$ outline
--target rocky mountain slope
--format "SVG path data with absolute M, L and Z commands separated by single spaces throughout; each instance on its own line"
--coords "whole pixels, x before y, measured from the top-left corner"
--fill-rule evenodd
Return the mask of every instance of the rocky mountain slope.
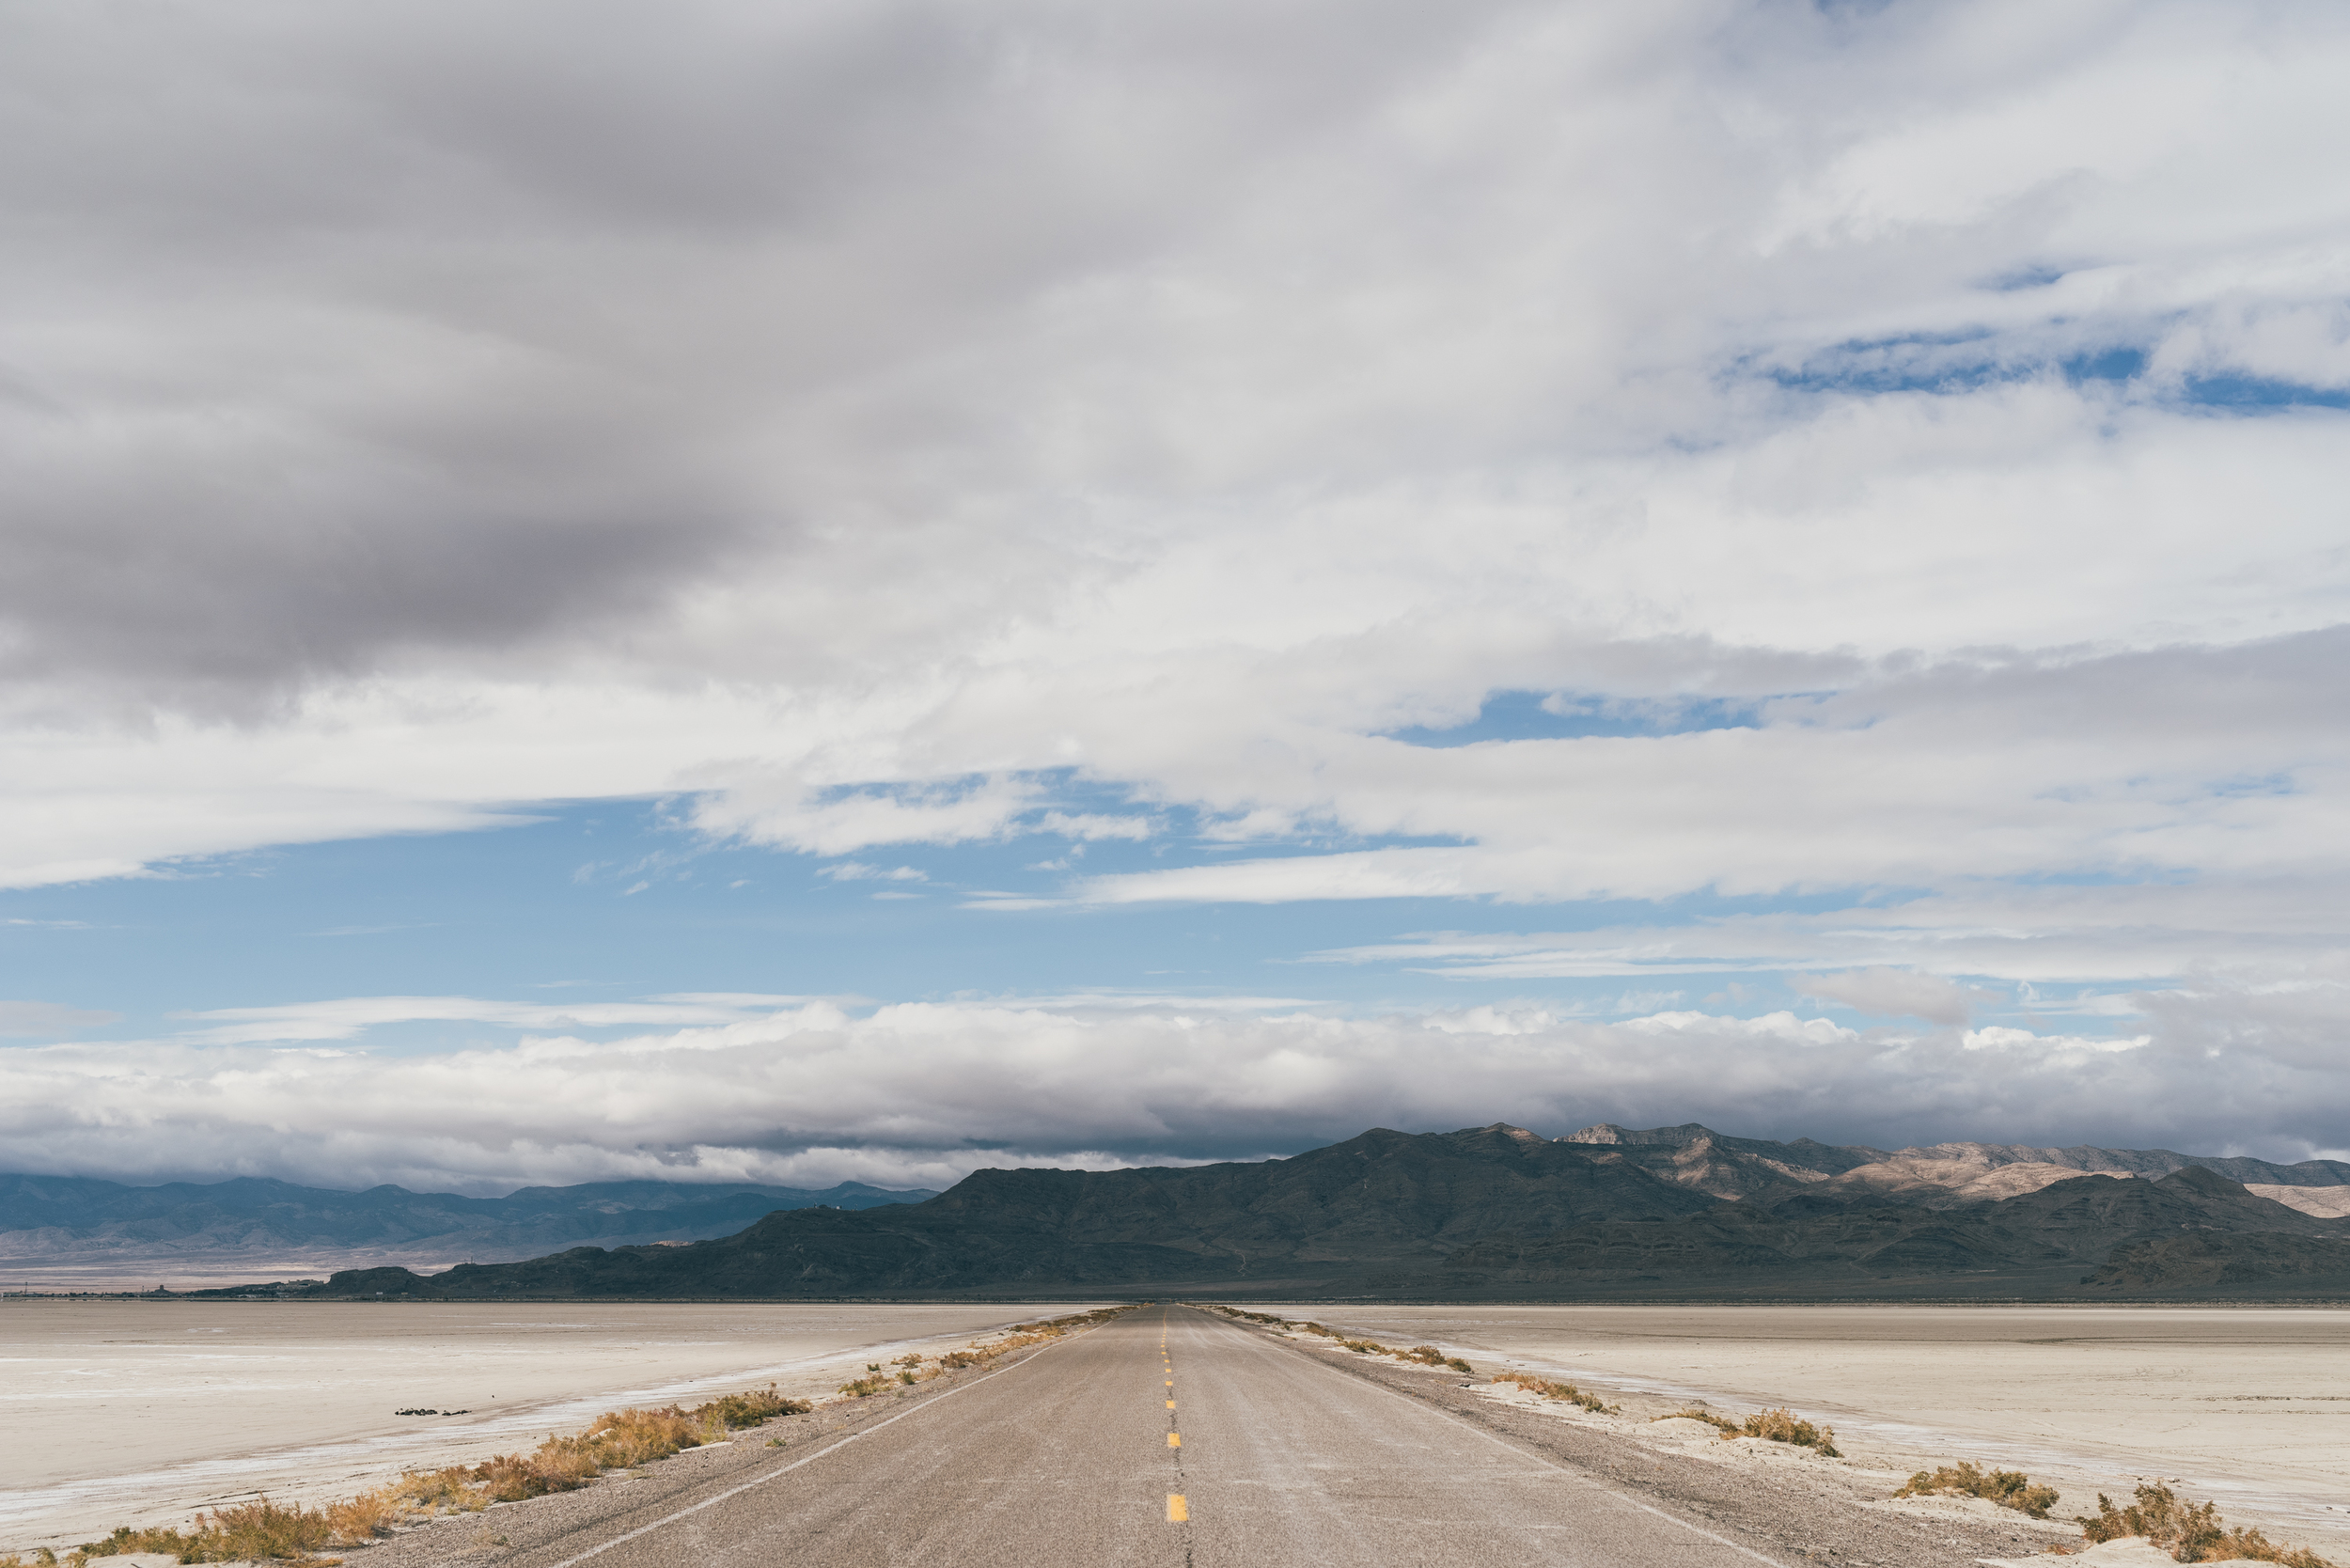
M 2350 1164 L 2322 1160 L 2283 1166 L 2257 1159 L 2078 1146 L 2059 1148 L 1954 1142 L 1888 1152 L 1866 1147 L 1824 1145 L 1806 1138 L 1785 1143 L 1731 1137 L 1693 1123 L 1639 1132 L 1605 1123 L 1569 1135 L 1567 1141 L 1620 1148 L 1653 1173 L 1719 1198 L 1755 1200 L 1774 1206 L 1797 1194 L 1851 1201 L 1877 1195 L 1930 1209 L 2011 1198 L 2084 1174 L 2162 1177 L 2191 1168 L 2208 1168 L 2309 1215 L 2330 1217 L 2350 1214 Z
M 682 1247 L 578 1248 L 521 1262 L 456 1268 L 428 1280 L 398 1268 L 337 1275 L 321 1294 L 484 1299 L 524 1297 L 1260 1294 L 1440 1298 L 1667 1296 L 2107 1299 L 2152 1294 L 2350 1296 L 2350 1219 L 2319 1217 L 2275 1201 L 2196 1161 L 2154 1179 L 2080 1173 L 2005 1198 L 1914 1203 L 1849 1178 L 1895 1157 L 1871 1149 L 1728 1138 L 1695 1126 L 1639 1134 L 1606 1127 L 1555 1140 L 1498 1123 L 1438 1136 L 1375 1131 L 1286 1160 L 1121 1171 L 988 1170 L 921 1204 L 881 1209 L 775 1212 L 739 1233 Z M 1747 1189 L 1723 1199 L 1699 1183 Z

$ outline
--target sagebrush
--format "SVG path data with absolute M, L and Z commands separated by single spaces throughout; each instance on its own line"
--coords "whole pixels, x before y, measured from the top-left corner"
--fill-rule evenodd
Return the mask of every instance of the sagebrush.
M 1597 1396 L 1583 1390 L 1572 1383 L 1561 1383 L 1525 1373 L 1499 1373 L 1491 1380 L 1496 1383 L 1510 1383 L 1546 1398 L 1569 1402 L 1593 1413 L 1617 1414 L 1619 1410 Z
M 1797 1417 L 1785 1407 L 1767 1408 L 1737 1422 L 1702 1408 L 1691 1407 L 1670 1413 L 1652 1419 L 1694 1419 L 1719 1429 L 1725 1440 L 1750 1437 L 1810 1448 L 1826 1457 L 1841 1457 L 1835 1446 L 1832 1427 L 1818 1425 Z
M 1916 1472 L 1894 1496 L 1900 1497 L 1942 1495 L 1970 1496 L 1983 1498 L 2036 1518 L 2046 1518 L 2059 1495 L 2054 1487 L 2032 1484 L 2024 1473 L 2008 1470 L 1982 1471 L 1971 1463 L 1962 1462 L 1955 1466 Z
M 2097 1516 L 2079 1516 L 2085 1539 L 2092 1544 L 2138 1536 L 2169 1550 L 2177 1561 L 2258 1560 L 2284 1564 L 2288 1568 L 2332 1568 L 2332 1564 L 2307 1548 L 2286 1546 L 2269 1542 L 2259 1529 L 2227 1529 L 2212 1502 L 2194 1504 L 2182 1501 L 2164 1483 L 2138 1484 L 2132 1504 L 2120 1508 L 2100 1493 Z

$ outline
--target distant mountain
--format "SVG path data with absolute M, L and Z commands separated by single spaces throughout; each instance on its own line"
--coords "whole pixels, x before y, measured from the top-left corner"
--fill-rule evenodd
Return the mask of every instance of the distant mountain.
M 523 1188 L 496 1199 L 417 1193 L 391 1184 L 355 1192 L 316 1188 L 266 1179 L 137 1186 L 95 1179 L 0 1174 L 0 1265 L 14 1274 L 198 1266 L 213 1272 L 292 1266 L 323 1272 L 359 1262 L 413 1262 L 424 1266 L 473 1258 L 491 1262 L 525 1258 L 582 1242 L 626 1245 L 693 1241 L 735 1232 L 772 1211 L 825 1205 L 845 1209 L 922 1201 L 938 1195 L 928 1190 L 892 1191 L 853 1183 L 817 1191 L 783 1186 L 635 1181 Z
M 2321 1217 L 2274 1200 L 2188 1157 L 2159 1180 L 2079 1173 L 2004 1198 L 1915 1203 L 1851 1178 L 1903 1157 L 1873 1149 L 1731 1138 L 1696 1126 L 1638 1133 L 1605 1126 L 1556 1140 L 1499 1123 L 1449 1134 L 1409 1135 L 1382 1129 L 1286 1160 L 1121 1171 L 982 1170 L 926 1203 L 890 1208 L 775 1212 L 738 1233 L 681 1247 L 581 1247 L 520 1262 L 458 1267 L 429 1280 L 394 1267 L 337 1275 L 315 1294 L 452 1298 L 1193 1294 L 1428 1298 L 1810 1297 L 2104 1299 L 2122 1294 L 2350 1296 L 2350 1219 Z M 2309 1172 L 2306 1167 L 2263 1167 L 2253 1174 Z
M 1639 1131 L 1603 1122 L 1567 1136 L 1563 1142 L 1612 1149 L 1653 1176 L 1719 1198 L 1742 1200 L 1794 1190 L 1890 1157 L 1883 1151 L 1866 1147 L 1825 1145 L 1807 1138 L 1785 1143 L 1725 1136 L 1696 1123 Z
M 1747 1200 L 1773 1206 L 1794 1196 L 1852 1201 L 1881 1198 L 1930 1208 L 2007 1199 L 2088 1173 L 2160 1177 L 2191 1168 L 2212 1169 L 2265 1196 L 2321 1217 L 2350 1214 L 2350 1163 L 2319 1160 L 2283 1166 L 2255 1159 L 2076 1146 L 2062 1149 L 1957 1142 L 1888 1152 L 1861 1146 L 1829 1146 L 1800 1138 L 1789 1144 L 1731 1137 L 1693 1123 L 1639 1132 L 1604 1123 L 1568 1136 L 1568 1141 L 1620 1147 L 1652 1173 L 1720 1198 Z
M 1657 1180 L 1608 1151 L 1588 1151 L 1499 1124 L 1449 1134 L 1413 1136 L 1382 1129 L 1286 1160 L 1101 1172 L 1024 1169 L 978 1171 L 937 1199 L 901 1210 L 775 1214 L 740 1234 L 679 1249 L 579 1249 L 518 1264 L 456 1269 L 431 1282 L 434 1294 L 945 1294 L 981 1289 L 1113 1288 L 1136 1281 L 1237 1280 L 1301 1287 L 1355 1277 L 1369 1262 L 1423 1268 L 1479 1237 L 1517 1225 L 1555 1229 L 1608 1216 L 1675 1217 L 1713 1207 L 1714 1199 Z
M 2229 1294 L 2350 1296 L 2350 1220 L 2318 1218 L 2258 1195 L 2207 1168 L 2189 1166 L 2154 1181 L 2083 1174 L 2004 1200 L 1934 1209 L 1879 1201 L 1842 1204 L 1810 1195 L 1771 1207 L 1733 1201 L 1668 1226 L 1609 1222 L 1543 1234 L 1490 1238 L 1450 1258 L 1450 1271 L 1498 1294 L 1776 1294 L 1905 1298 L 1963 1295 L 2063 1299 L 2153 1294 L 2194 1296 Z M 2161 1257 L 2116 1271 L 2106 1266 L 2125 1248 L 2186 1236 L 2220 1241 L 2268 1259 L 2266 1272 L 2228 1277 Z

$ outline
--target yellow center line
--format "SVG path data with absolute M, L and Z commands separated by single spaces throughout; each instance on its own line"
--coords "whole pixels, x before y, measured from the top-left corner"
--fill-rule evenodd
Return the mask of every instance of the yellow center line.
M 1186 1522 L 1188 1517 L 1186 1497 L 1179 1494 L 1171 1494 L 1167 1496 L 1167 1522 Z
M 1170 1431 L 1167 1435 L 1167 1446 L 1172 1449 L 1181 1447 L 1180 1434 Z
M 1166 1402 L 1166 1408 L 1172 1410 L 1176 1407 L 1176 1403 L 1172 1398 L 1168 1398 Z

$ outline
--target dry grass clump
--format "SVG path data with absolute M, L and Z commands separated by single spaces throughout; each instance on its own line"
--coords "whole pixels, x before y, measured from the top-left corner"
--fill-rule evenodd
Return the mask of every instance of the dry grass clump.
M 181 1563 L 305 1559 L 333 1542 L 334 1531 L 325 1511 L 280 1507 L 262 1497 L 251 1503 L 196 1514 L 193 1529 L 118 1528 L 104 1541 L 84 1544 L 71 1558 L 77 1560 L 139 1551 L 175 1555 Z
M 1748 1417 L 1741 1426 L 1740 1435 L 1788 1444 L 1812 1448 L 1828 1458 L 1841 1456 L 1833 1444 L 1833 1429 L 1825 1425 L 1817 1425 L 1795 1417 L 1785 1406 L 1762 1411 Z
M 783 1396 L 772 1386 L 764 1390 L 728 1395 L 689 1410 L 634 1408 L 606 1413 L 585 1434 L 549 1437 L 532 1453 L 498 1455 L 478 1465 L 408 1473 L 393 1483 L 321 1509 L 282 1508 L 266 1499 L 196 1515 L 193 1529 L 119 1528 L 103 1541 L 86 1544 L 68 1560 L 80 1561 L 131 1552 L 170 1553 L 185 1563 L 235 1560 L 306 1560 L 322 1548 L 365 1544 L 411 1519 L 446 1512 L 464 1512 L 583 1486 L 603 1472 L 650 1463 L 778 1416 L 807 1413 L 811 1404 Z M 0 1558 L 0 1568 L 17 1568 L 9 1560 Z
M 839 1385 L 838 1393 L 851 1398 L 862 1398 L 935 1379 L 948 1372 L 976 1367 L 1008 1353 L 1058 1339 L 1070 1332 L 1090 1327 L 1135 1309 L 1131 1307 L 1117 1307 L 1067 1316 L 1025 1326 L 1003 1339 L 985 1345 L 975 1344 L 929 1361 L 916 1353 L 899 1357 L 886 1368 L 877 1363 L 866 1364 L 866 1376 Z
M 808 1413 L 814 1407 L 807 1402 L 783 1397 L 772 1383 L 767 1389 L 728 1395 L 700 1407 L 697 1414 L 713 1415 L 728 1430 L 752 1428 L 777 1417 Z
M 1465 1373 L 1473 1370 L 1465 1360 L 1445 1356 L 1436 1347 L 1426 1345 L 1413 1347 L 1410 1351 L 1397 1350 L 1369 1340 L 1353 1340 L 1314 1321 L 1295 1322 L 1272 1314 L 1261 1313 L 1221 1305 L 1207 1309 L 1230 1317 L 1335 1340 L 1345 1349 L 1357 1354 L 1390 1356 L 1398 1359 L 1433 1367 L 1447 1367 Z
M 2269 1542 L 2259 1529 L 2227 1529 L 2217 1514 L 2215 1503 L 2185 1504 L 2164 1484 L 2138 1484 L 2133 1504 L 2119 1509 L 2102 1493 L 2098 1497 L 2099 1515 L 2078 1519 L 2091 1544 L 2138 1536 L 2157 1546 L 2170 1548 L 2174 1560 L 2190 1562 L 2246 1560 L 2280 1563 L 2288 1568 L 2333 1568 L 2329 1562 L 2307 1548 L 2284 1546 Z
M 1525 1373 L 1497 1373 L 1491 1380 L 1495 1383 L 1510 1383 L 1545 1398 L 1566 1401 L 1594 1413 L 1608 1414 L 1620 1413 L 1619 1408 L 1570 1383 L 1561 1383 Z
M 1652 1422 L 1676 1419 L 1685 1419 L 1699 1420 L 1722 1431 L 1726 1436 L 1745 1435 L 1742 1425 L 1703 1408 L 1689 1407 L 1651 1418 Z
M 1651 1419 L 1697 1419 L 1720 1430 L 1725 1440 L 1749 1436 L 1782 1443 L 1811 1448 L 1825 1457 L 1841 1457 L 1833 1444 L 1833 1428 L 1796 1418 L 1785 1407 L 1767 1409 L 1747 1418 L 1743 1422 L 1730 1419 L 1704 1409 L 1690 1407 L 1669 1413 Z
M 2032 1484 L 2022 1472 L 2004 1470 L 1982 1471 L 1969 1462 L 1962 1462 L 1955 1466 L 1916 1472 L 1894 1496 L 1898 1497 L 1947 1495 L 1978 1497 L 2037 1518 L 2046 1518 L 2059 1495 L 2054 1487 Z

